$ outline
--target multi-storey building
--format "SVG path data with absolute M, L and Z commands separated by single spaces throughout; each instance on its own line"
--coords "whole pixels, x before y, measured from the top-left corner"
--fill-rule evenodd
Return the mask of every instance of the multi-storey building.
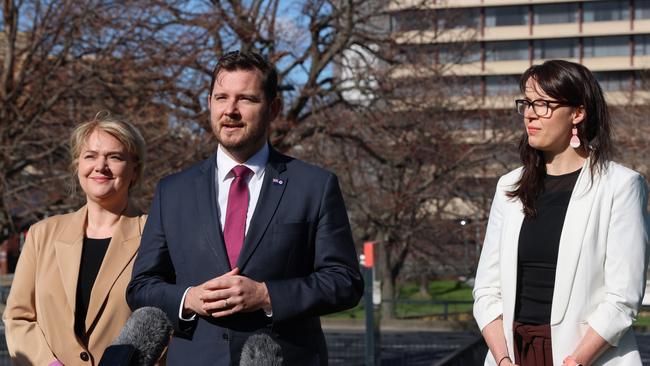
M 642 71 L 650 66 L 650 0 L 579 1 L 535 0 L 461 0 L 435 1 L 405 0 L 392 2 L 389 7 L 393 34 L 406 51 L 428 56 L 431 63 L 456 63 L 446 71 L 464 77 L 466 84 L 485 97 L 486 106 L 494 108 L 506 102 L 509 108 L 512 100 L 498 97 L 518 93 L 518 76 L 530 65 L 557 58 L 580 62 L 595 72 L 611 104 L 645 103 L 646 96 L 641 85 L 644 78 Z M 445 44 L 452 46 L 460 41 L 468 43 L 461 58 L 446 49 Z

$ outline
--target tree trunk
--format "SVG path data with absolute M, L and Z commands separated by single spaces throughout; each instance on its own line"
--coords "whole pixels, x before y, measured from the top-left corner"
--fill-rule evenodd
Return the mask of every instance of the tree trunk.
M 395 282 L 390 275 L 386 276 L 383 276 L 382 285 L 382 320 L 389 320 L 396 319 L 395 288 Z
M 382 299 L 381 312 L 381 317 L 382 321 L 387 320 L 391 320 L 396 318 L 395 304 L 396 294 L 395 278 L 393 278 L 393 272 L 391 269 L 391 256 L 390 245 L 384 241 L 378 246 L 379 250 L 379 271 L 378 275 L 381 280 Z
M 4 238 L 8 235 L 14 232 L 13 221 L 9 210 L 5 205 L 4 193 L 0 193 L 0 238 Z M 0 192 L 5 192 L 6 186 L 0 182 Z
M 422 275 L 420 276 L 419 277 L 419 296 L 424 299 L 425 298 L 429 298 L 430 296 L 428 289 L 429 281 L 427 277 L 428 276 Z

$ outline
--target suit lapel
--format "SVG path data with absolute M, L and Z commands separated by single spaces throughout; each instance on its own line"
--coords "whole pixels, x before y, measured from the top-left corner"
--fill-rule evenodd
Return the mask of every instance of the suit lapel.
M 201 253 L 205 251 L 213 253 L 216 257 L 219 267 L 223 272 L 227 272 L 230 266 L 221 228 L 217 206 L 215 172 L 216 174 L 216 153 L 201 166 L 199 175 L 195 181 L 195 197 L 199 215 L 198 221 L 200 221 L 206 245 L 210 248 L 202 248 Z
M 576 272 L 584 237 L 586 232 L 591 210 L 599 187 L 599 176 L 594 177 L 592 185 L 592 176 L 590 170 L 590 160 L 587 159 L 577 180 L 568 206 L 561 234 L 556 271 L 556 278 L 553 296 L 551 314 L 551 325 L 555 325 L 562 321 L 567 307 Z
M 61 277 L 61 281 L 69 307 L 74 314 L 76 304 L 76 297 L 77 285 L 79 273 L 85 224 L 87 215 L 87 207 L 84 206 L 74 213 L 65 224 L 63 229 L 54 242 L 57 263 Z
M 125 216 L 121 216 L 104 258 L 93 286 L 85 322 L 86 329 L 89 329 L 99 314 L 100 310 L 105 302 L 107 297 L 115 282 L 136 254 L 139 245 L 144 222 L 143 224 L 140 216 L 129 217 Z
M 286 178 L 284 173 L 286 169 L 286 158 L 272 148 L 270 148 L 269 159 L 265 169 L 264 179 L 256 207 L 247 233 L 245 237 L 243 248 L 237 261 L 237 266 L 242 270 L 259 244 L 271 221 L 275 213 L 288 183 L 288 178 Z

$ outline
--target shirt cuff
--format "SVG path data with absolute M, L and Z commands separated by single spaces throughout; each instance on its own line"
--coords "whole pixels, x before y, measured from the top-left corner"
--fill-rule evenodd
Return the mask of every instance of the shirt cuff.
M 192 287 L 190 285 L 185 291 L 182 297 L 180 304 L 178 316 L 180 320 L 185 321 L 192 321 L 196 318 L 196 314 L 193 314 L 191 317 L 187 318 L 183 317 L 183 306 L 185 298 L 188 292 Z

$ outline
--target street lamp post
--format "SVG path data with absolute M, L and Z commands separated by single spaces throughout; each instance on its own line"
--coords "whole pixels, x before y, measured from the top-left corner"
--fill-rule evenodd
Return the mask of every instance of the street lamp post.
M 364 253 L 360 257 L 360 262 L 364 276 L 365 287 L 364 292 L 364 296 L 366 328 L 365 335 L 365 366 L 373 366 L 379 364 L 380 357 L 379 350 L 380 338 L 379 325 L 375 318 L 376 310 L 381 303 L 381 295 L 379 283 L 375 279 L 375 242 L 366 242 L 364 245 Z
M 458 221 L 462 229 L 463 240 L 464 252 L 464 259 L 465 275 L 469 275 L 470 270 L 469 263 L 469 248 L 467 240 L 466 230 L 465 229 L 471 222 L 472 221 L 468 218 L 460 218 Z

